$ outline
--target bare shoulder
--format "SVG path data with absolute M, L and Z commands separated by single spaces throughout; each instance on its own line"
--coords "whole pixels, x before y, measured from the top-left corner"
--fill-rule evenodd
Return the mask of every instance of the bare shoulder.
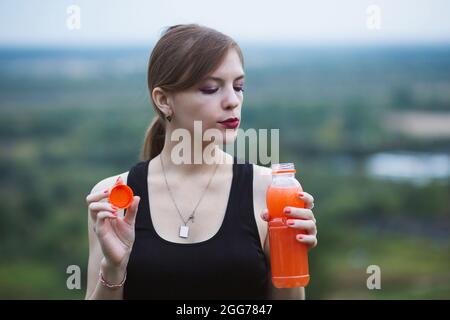
M 271 168 L 266 167 L 253 164 L 254 180 L 254 186 L 258 188 L 256 189 L 263 190 L 265 194 L 265 192 L 267 188 L 271 183 L 271 176 L 272 178 L 271 172 L 272 174 Z
M 260 214 L 262 210 L 264 210 L 266 205 L 265 200 L 267 188 L 270 186 L 272 178 L 271 169 L 266 167 L 253 164 L 253 194 L 254 202 L 255 214 Z
M 103 190 L 111 188 L 114 185 L 118 178 L 120 176 L 125 184 L 127 183 L 128 171 L 123 173 L 109 177 L 106 178 L 100 181 L 92 188 L 91 193 L 94 193 L 99 192 Z

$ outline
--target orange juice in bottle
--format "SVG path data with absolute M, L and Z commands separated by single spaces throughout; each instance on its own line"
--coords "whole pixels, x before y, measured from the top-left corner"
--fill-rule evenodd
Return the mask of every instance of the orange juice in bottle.
M 270 259 L 273 285 L 278 288 L 305 287 L 309 281 L 309 275 L 307 249 L 306 244 L 299 243 L 295 236 L 304 232 L 296 228 L 288 227 L 286 221 L 289 219 L 284 212 L 284 208 L 289 206 L 305 208 L 305 203 L 299 197 L 298 193 L 303 191 L 301 185 L 295 178 L 295 168 L 293 163 L 272 164 L 272 182 L 267 190 L 266 197 L 266 202 L 269 213 L 268 231 L 269 235 L 270 251 Z

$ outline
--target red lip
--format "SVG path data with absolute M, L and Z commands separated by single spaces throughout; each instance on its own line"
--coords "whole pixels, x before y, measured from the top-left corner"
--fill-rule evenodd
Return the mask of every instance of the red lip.
M 232 118 L 229 118 L 225 120 L 219 122 L 219 123 L 230 122 L 239 121 L 239 118 L 235 117 L 230 117 Z
M 236 118 L 229 118 L 223 121 L 219 122 L 221 124 L 225 127 L 228 128 L 235 129 L 239 124 L 239 118 L 234 117 Z

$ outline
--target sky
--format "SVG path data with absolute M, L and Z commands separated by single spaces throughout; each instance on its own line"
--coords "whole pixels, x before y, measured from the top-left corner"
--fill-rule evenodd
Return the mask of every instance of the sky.
M 261 43 L 284 43 L 296 45 L 309 44 L 365 44 L 398 43 L 450 43 L 450 0 L 389 0 L 385 1 L 351 0 L 311 0 L 307 1 L 293 0 L 227 0 L 223 1 L 191 0 L 164 0 L 158 1 L 146 0 L 0 0 L 0 45 L 6 46 L 11 45 L 65 45 L 70 46 L 91 45 L 144 45 L 157 40 L 165 27 L 181 23 L 197 23 L 211 27 L 231 36 L 238 41 Z

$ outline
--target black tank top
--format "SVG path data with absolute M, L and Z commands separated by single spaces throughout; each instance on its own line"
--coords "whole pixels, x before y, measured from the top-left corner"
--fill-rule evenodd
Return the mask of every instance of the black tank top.
M 232 183 L 226 211 L 220 230 L 211 238 L 201 242 L 186 244 L 177 243 L 166 240 L 159 236 L 154 228 L 150 214 L 147 181 L 149 160 L 137 163 L 129 171 L 127 183 L 141 199 L 137 214 L 135 228 L 135 240 L 127 267 L 127 278 L 124 288 L 124 299 L 268 299 L 269 288 L 268 265 L 262 248 L 254 214 L 253 197 L 253 167 L 251 163 L 238 163 L 234 156 Z

